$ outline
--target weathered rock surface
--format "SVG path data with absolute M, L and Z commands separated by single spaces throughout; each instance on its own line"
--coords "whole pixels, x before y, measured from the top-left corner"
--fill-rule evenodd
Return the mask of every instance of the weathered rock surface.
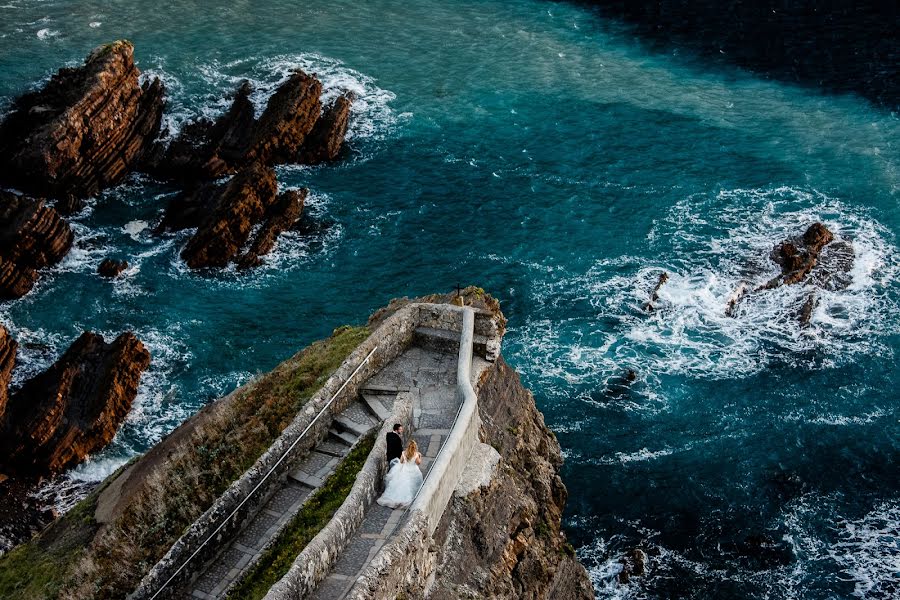
M 265 164 L 273 164 L 293 162 L 305 139 L 313 128 L 321 113 L 321 100 L 322 85 L 319 80 L 298 70 L 271 96 L 264 111 L 257 124 L 253 141 L 246 157 L 248 163 L 257 160 Z
M 837 290 L 845 288 L 851 283 L 851 274 L 854 258 L 854 250 L 849 241 L 835 238 L 834 234 L 823 224 L 817 222 L 809 226 L 802 236 L 791 238 L 775 246 L 770 254 L 770 259 L 781 267 L 781 274 L 752 289 L 747 281 L 741 283 L 728 301 L 725 314 L 730 317 L 736 317 L 739 303 L 752 294 L 786 285 L 803 284 L 829 290 Z M 807 296 L 804 302 L 797 311 L 797 317 L 802 326 L 809 324 L 818 302 L 814 289 Z
M 18 347 L 18 343 L 14 340 L 5 327 L 0 326 L 0 420 L 2 420 L 8 400 L 8 388 L 11 381 L 12 371 L 15 365 Z
M 11 113 L 0 126 L 0 172 L 6 183 L 39 196 L 84 198 L 119 182 L 135 165 L 159 132 L 163 107 L 164 88 L 158 78 L 140 85 L 140 72 L 135 65 L 132 44 L 126 41 L 118 41 L 93 50 L 82 67 L 61 69 L 39 90 L 25 94 L 16 100 Z
M 301 190 L 289 190 L 281 193 L 267 211 L 265 222 L 256 235 L 248 250 L 237 260 L 238 268 L 245 269 L 260 265 L 262 261 L 260 257 L 268 253 L 272 250 L 279 235 L 284 231 L 292 227 L 300 216 L 309 190 L 305 188 Z
M 260 118 L 256 121 L 250 96 L 252 89 L 248 82 L 242 83 L 229 109 L 214 121 L 205 119 L 186 125 L 179 136 L 165 148 L 159 143 L 145 162 L 146 170 L 163 178 L 189 182 L 211 179 L 234 173 L 255 162 L 269 166 L 285 163 L 316 164 L 337 159 L 348 127 L 352 95 L 346 94 L 339 97 L 323 111 L 321 102 L 322 84 L 318 79 L 298 70 L 271 95 Z
M 31 290 L 37 279 L 39 269 L 56 264 L 69 252 L 75 236 L 67 224 L 56 211 L 41 201 L 0 191 L 0 299 L 12 299 L 21 297 Z
M 157 231 L 168 229 L 173 230 L 197 227 L 197 231 L 183 250 L 181 256 L 191 268 L 224 267 L 235 260 L 243 269 L 260 263 L 259 257 L 271 250 L 278 235 L 293 224 L 301 213 L 306 192 L 290 191 L 278 195 L 275 174 L 271 168 L 255 163 L 223 184 L 209 184 L 175 198 L 169 207 Z M 253 227 L 259 224 L 261 228 L 246 253 L 238 258 L 239 251 L 248 241 Z
M 453 496 L 435 533 L 438 567 L 428 598 L 440 600 L 465 597 L 522 599 L 554 598 L 570 600 L 591 600 L 594 596 L 588 574 L 576 559 L 560 528 L 567 492 L 559 474 L 562 458 L 559 445 L 534 403 L 533 396 L 522 386 L 516 372 L 500 357 L 487 373 L 479 395 L 479 408 L 482 419 L 482 439 L 499 451 L 500 459 L 489 484 L 463 496 L 458 493 Z M 408 597 L 419 597 L 414 590 Z
M 249 97 L 253 88 L 246 80 L 239 88 L 229 109 L 214 122 L 205 118 L 186 125 L 179 136 L 171 142 L 167 148 L 161 143 L 156 145 L 144 164 L 144 168 L 154 174 L 179 181 L 192 181 L 216 178 L 233 172 L 243 161 L 253 137 L 256 124 L 253 105 Z
M 26 475 L 37 475 L 59 472 L 80 462 L 88 455 L 106 446 L 112 439 L 128 412 L 136 395 L 140 376 L 150 363 L 150 356 L 140 341 L 131 333 L 124 333 L 108 345 L 100 335 L 87 332 L 76 340 L 57 362 L 46 371 L 31 379 L 9 397 L 4 414 L 0 418 L 1 441 L 0 470 Z M 15 346 L 7 344 L 4 358 L 15 354 Z
M 353 98 L 352 94 L 347 93 L 342 95 L 333 101 L 324 111 L 307 137 L 296 158 L 297 163 L 312 165 L 335 160 L 339 157 L 348 128 L 351 106 Z
M 107 258 L 102 261 L 98 267 L 98 272 L 102 277 L 113 278 L 117 276 L 127 269 L 129 265 L 127 261 L 123 260 L 118 260 Z

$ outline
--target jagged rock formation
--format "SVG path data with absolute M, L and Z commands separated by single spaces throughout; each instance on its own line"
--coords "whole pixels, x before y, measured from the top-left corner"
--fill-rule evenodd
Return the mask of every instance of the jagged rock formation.
M 520 599 L 524 598 L 593 599 L 594 595 L 587 573 L 577 560 L 560 527 L 567 491 L 559 475 L 562 459 L 560 447 L 551 431 L 547 428 L 530 392 L 522 386 L 518 374 L 500 357 L 486 374 L 479 396 L 479 409 L 482 420 L 481 438 L 501 455 L 488 484 L 462 496 L 459 491 L 453 496 L 434 535 L 437 554 L 436 576 L 428 597 L 437 600 L 465 597 Z M 408 598 L 421 597 L 420 590 L 411 589 Z
M 136 395 L 140 376 L 150 363 L 150 356 L 140 341 L 131 333 L 123 333 L 109 345 L 97 334 L 84 332 L 52 367 L 28 381 L 10 396 L 0 420 L 1 441 L 0 468 L 6 473 L 37 475 L 60 472 L 82 461 L 86 456 L 108 444 L 127 414 Z M 15 346 L 4 329 L 0 342 L 0 375 L 9 373 L 15 354 Z
M 854 250 L 849 241 L 841 239 L 836 240 L 834 235 L 824 224 L 816 222 L 809 226 L 802 236 L 789 239 L 775 246 L 770 255 L 770 259 L 781 267 L 781 274 L 752 290 L 748 282 L 742 282 L 729 300 L 725 312 L 726 316 L 732 317 L 736 315 L 738 304 L 750 294 L 772 289 L 785 285 L 796 285 L 801 283 L 828 290 L 845 289 L 851 282 L 850 274 L 854 259 Z M 801 325 L 808 325 L 818 302 L 815 290 L 812 290 L 796 313 Z
M 321 104 L 320 100 L 322 85 L 317 79 L 298 70 L 271 96 L 264 111 L 257 124 L 253 141 L 245 159 L 249 161 L 259 160 L 265 164 L 293 162 L 307 135 L 313 128 L 321 112 Z
M 159 132 L 163 107 L 163 87 L 159 79 L 139 84 L 140 72 L 134 64 L 132 43 L 125 41 L 118 41 L 93 50 L 82 67 L 61 69 L 39 90 L 25 94 L 15 101 L 12 112 L 0 126 L 0 172 L 6 183 L 39 196 L 84 198 L 119 182 L 135 165 Z
M 15 365 L 18 347 L 18 344 L 7 331 L 5 327 L 0 326 L 0 418 L 1 420 L 5 412 L 8 401 L 8 388 L 11 381 L 12 371 Z
M 270 251 L 278 234 L 292 225 L 300 215 L 306 192 L 287 191 L 278 196 L 274 170 L 257 162 L 240 172 L 225 184 L 209 184 L 175 198 L 168 208 L 158 230 L 178 230 L 195 226 L 199 229 L 183 250 L 181 256 L 191 268 L 225 267 L 234 259 L 245 268 L 259 263 L 259 256 Z M 262 227 L 245 255 L 236 259 L 241 249 L 248 241 L 252 228 L 262 222 Z
M 777 277 L 771 280 L 766 284 L 765 288 L 773 288 L 779 285 L 792 285 L 803 281 L 817 264 L 820 251 L 827 244 L 833 241 L 834 235 L 822 223 L 813 223 L 799 240 L 788 240 L 776 246 L 769 257 L 782 267 L 781 277 Z
M 262 226 L 248 249 L 237 262 L 238 268 L 245 269 L 260 265 L 262 261 L 260 257 L 270 252 L 274 246 L 277 238 L 280 233 L 290 228 L 300 217 L 309 190 L 304 188 L 300 190 L 289 190 L 280 194 L 272 205 L 268 208 L 264 225 Z
M 249 97 L 253 89 L 248 81 L 244 81 L 238 90 L 230 108 L 214 122 L 204 119 L 185 125 L 179 136 L 172 141 L 167 148 L 159 142 L 145 161 L 144 168 L 154 174 L 165 178 L 183 181 L 192 181 L 216 178 L 233 172 L 237 165 L 241 164 L 253 137 L 256 124 L 253 105 Z
M 669 277 L 668 273 L 662 272 L 659 277 L 656 285 L 650 294 L 649 299 L 644 305 L 643 308 L 648 312 L 653 312 L 655 309 L 655 304 L 659 299 L 659 292 L 663 285 L 668 281 Z
M 127 261 L 123 260 L 118 260 L 107 258 L 102 261 L 98 267 L 98 272 L 101 276 L 109 278 L 114 278 L 127 269 L 129 265 Z
M 69 252 L 75 236 L 68 225 L 53 208 L 46 206 L 44 202 L 6 192 L 0 191 L 0 299 L 12 299 L 21 297 L 31 290 L 37 279 L 39 269 L 56 264 Z
M 312 165 L 336 160 L 340 153 L 346 134 L 349 122 L 350 111 L 353 95 L 348 93 L 342 95 L 333 101 L 324 111 L 307 137 L 296 158 L 296 162 Z
M 256 121 L 250 96 L 252 89 L 248 81 L 242 83 L 229 109 L 214 122 L 205 119 L 186 125 L 180 135 L 164 149 L 160 143 L 146 161 L 145 169 L 163 178 L 190 182 L 220 177 L 240 170 L 255 162 L 268 166 L 285 163 L 315 164 L 337 159 L 346 134 L 352 97 L 349 93 L 339 97 L 322 112 L 322 84 L 318 79 L 298 70 L 271 95 L 263 114 Z

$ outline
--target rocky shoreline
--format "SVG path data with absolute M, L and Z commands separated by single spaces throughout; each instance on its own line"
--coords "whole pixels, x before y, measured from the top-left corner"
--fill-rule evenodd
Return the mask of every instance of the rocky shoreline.
M 197 229 L 180 253 L 189 269 L 213 269 L 235 264 L 241 271 L 261 265 L 282 232 L 298 227 L 308 189 L 280 189 L 273 166 L 288 163 L 313 165 L 338 160 L 343 153 L 353 96 L 345 92 L 323 108 L 321 81 L 297 69 L 276 89 L 257 120 L 248 82 L 238 88 L 230 108 L 215 121 L 201 120 L 188 124 L 174 140 L 163 127 L 166 89 L 159 78 L 145 78 L 135 64 L 134 45 L 122 39 L 91 51 L 81 66 L 62 68 L 38 89 L 17 97 L 0 125 L 0 300 L 16 300 L 30 292 L 46 268 L 59 264 L 75 245 L 75 234 L 65 218 L 84 209 L 86 199 L 119 184 L 131 173 L 142 172 L 182 191 L 173 198 L 154 231 L 159 235 L 186 229 Z M 128 412 L 150 358 L 140 341 L 127 331 L 110 344 L 95 334 L 84 332 L 51 368 L 14 391 L 7 391 L 18 348 L 5 329 L 0 328 L 0 431 L 4 432 L 0 448 L 0 495 L 23 510 L 0 516 L 0 530 L 12 542 L 27 538 L 54 516 L 30 496 L 41 478 L 63 472 L 109 444 Z M 95 267 L 101 277 L 116 278 L 128 268 L 130 257 L 107 257 Z

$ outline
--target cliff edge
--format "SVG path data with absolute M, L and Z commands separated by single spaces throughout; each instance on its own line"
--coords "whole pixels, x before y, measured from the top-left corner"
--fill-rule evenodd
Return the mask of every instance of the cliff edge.
M 484 373 L 478 397 L 482 425 L 480 435 L 482 443 L 463 475 L 434 535 L 437 564 L 435 579 L 425 592 L 429 598 L 440 600 L 465 597 L 591 599 L 594 595 L 587 572 L 577 560 L 561 529 L 561 518 L 567 497 L 567 490 L 559 475 L 562 459 L 560 446 L 551 430 L 547 428 L 530 392 L 521 383 L 518 374 L 501 357 Z

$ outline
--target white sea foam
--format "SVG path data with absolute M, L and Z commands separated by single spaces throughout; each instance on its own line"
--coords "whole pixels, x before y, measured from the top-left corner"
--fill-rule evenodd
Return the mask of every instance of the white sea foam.
M 48 28 L 43 28 L 38 30 L 36 34 L 37 38 L 41 40 L 46 40 L 56 36 L 60 35 L 60 32 L 56 30 L 52 30 Z
M 102 22 L 98 21 L 93 21 L 89 23 L 89 27 L 92 28 L 99 28 L 102 24 Z
M 531 298 L 537 316 L 520 327 L 510 329 L 509 342 L 523 353 L 521 364 L 532 378 L 551 380 L 561 377 L 572 385 L 600 386 L 608 377 L 636 364 L 649 392 L 658 386 L 658 377 L 673 374 L 715 379 L 747 376 L 761 371 L 776 361 L 811 369 L 840 365 L 860 355 L 890 354 L 885 338 L 900 331 L 900 311 L 896 291 L 900 278 L 900 256 L 891 233 L 863 208 L 851 206 L 814 191 L 791 188 L 761 190 L 734 190 L 722 192 L 713 197 L 693 196 L 673 206 L 667 217 L 656 223 L 647 241 L 658 260 L 629 256 L 596 261 L 586 272 L 542 277 Z M 818 305 L 807 328 L 800 327 L 796 314 L 811 289 L 804 285 L 786 286 L 745 296 L 734 318 L 725 315 L 729 298 L 745 280 L 754 288 L 779 272 L 767 256 L 775 243 L 801 233 L 814 221 L 823 221 L 837 236 L 852 241 L 855 257 L 851 283 L 845 290 L 817 290 Z M 642 308 L 662 271 L 669 274 L 654 312 L 649 314 Z

